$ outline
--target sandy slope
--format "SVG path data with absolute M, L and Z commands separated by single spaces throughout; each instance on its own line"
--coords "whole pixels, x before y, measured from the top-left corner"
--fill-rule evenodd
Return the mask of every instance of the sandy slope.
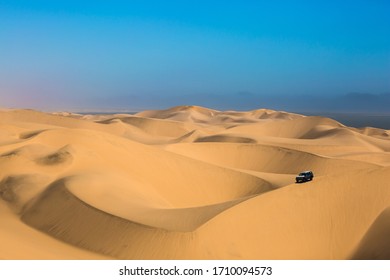
M 107 258 L 140 259 L 390 259 L 390 249 L 388 240 L 390 196 L 390 131 L 374 128 L 351 128 L 328 118 L 305 116 L 263 109 L 246 112 L 220 111 L 194 106 L 179 106 L 167 110 L 145 111 L 137 114 L 87 115 L 64 113 L 49 114 L 30 110 L 0 110 L 0 259 L 94 259 Z M 308 169 L 313 170 L 315 177 L 311 183 L 295 184 L 294 178 L 297 173 Z

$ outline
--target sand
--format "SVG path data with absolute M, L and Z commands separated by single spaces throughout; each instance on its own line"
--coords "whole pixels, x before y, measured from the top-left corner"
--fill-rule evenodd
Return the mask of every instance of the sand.
M 390 131 L 376 128 L 351 128 L 331 119 L 318 116 L 307 116 L 264 109 L 245 112 L 221 111 L 195 106 L 179 106 L 165 110 L 144 111 L 136 114 L 86 115 L 67 113 L 46 113 L 29 110 L 0 110 L 0 259 L 354 259 L 390 259 Z M 316 176 L 310 182 L 295 184 L 295 174 L 305 170 L 312 170 Z

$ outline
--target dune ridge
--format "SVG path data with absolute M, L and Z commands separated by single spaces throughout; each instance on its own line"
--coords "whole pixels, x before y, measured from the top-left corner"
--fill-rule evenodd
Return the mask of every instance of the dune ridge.
M 371 260 L 390 259 L 390 243 L 388 237 L 390 233 L 390 207 L 388 207 L 381 212 L 367 231 L 353 254 L 351 258 L 354 259 Z
M 389 245 L 386 237 L 389 231 L 390 183 L 390 131 L 377 128 L 351 128 L 331 119 L 318 116 L 313 117 L 264 109 L 245 112 L 215 110 L 197 106 L 179 106 L 164 110 L 152 110 L 133 114 L 116 114 L 86 115 L 63 112 L 47 113 L 30 110 L 0 110 L 0 238 L 3 248 L 0 252 L 0 259 L 103 259 L 108 258 L 131 259 L 390 259 Z M 295 184 L 295 174 L 305 170 L 312 170 L 316 176 L 313 181 L 302 184 Z

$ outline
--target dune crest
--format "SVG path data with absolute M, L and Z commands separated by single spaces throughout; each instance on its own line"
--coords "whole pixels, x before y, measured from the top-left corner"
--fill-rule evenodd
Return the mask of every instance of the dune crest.
M 374 128 L 353 128 L 328 118 L 262 109 L 245 112 L 215 110 L 198 106 L 178 106 L 164 110 L 152 110 L 131 114 L 107 114 L 87 115 L 64 112 L 47 113 L 30 110 L 0 110 L 0 238 L 5 244 L 0 251 L 0 259 L 214 259 L 389 259 L 389 218 L 390 192 L 388 186 L 390 179 L 390 131 Z M 303 184 L 295 184 L 295 174 L 305 170 L 312 170 L 315 175 L 314 180 Z
M 370 227 L 364 236 L 356 250 L 352 256 L 352 259 L 377 260 L 390 259 L 390 243 L 389 239 L 390 231 L 390 207 L 388 207 L 384 210 L 383 210 Z

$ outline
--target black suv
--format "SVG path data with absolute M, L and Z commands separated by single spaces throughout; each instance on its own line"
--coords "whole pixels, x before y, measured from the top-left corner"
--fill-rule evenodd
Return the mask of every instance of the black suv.
M 300 174 L 296 177 L 296 181 L 297 183 L 302 182 L 311 181 L 314 177 L 314 175 L 312 171 L 306 171 L 299 173 Z

